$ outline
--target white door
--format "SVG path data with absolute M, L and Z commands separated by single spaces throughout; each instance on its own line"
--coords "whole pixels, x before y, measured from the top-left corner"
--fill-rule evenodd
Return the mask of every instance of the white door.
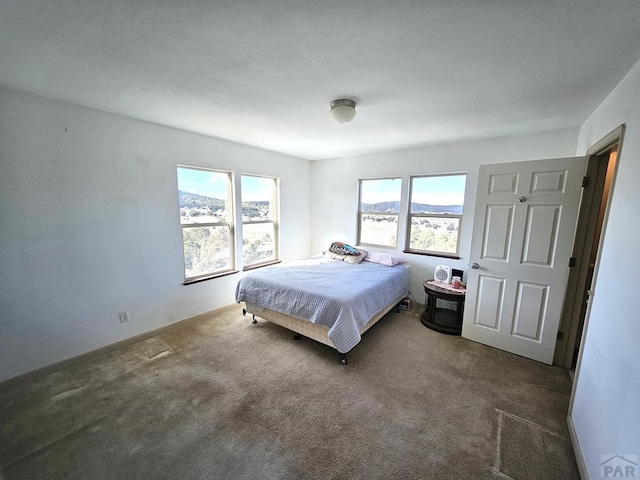
M 462 336 L 481 343 L 549 364 L 552 362 L 565 291 L 569 259 L 571 254 L 586 159 L 581 157 L 480 166 L 466 298 Z

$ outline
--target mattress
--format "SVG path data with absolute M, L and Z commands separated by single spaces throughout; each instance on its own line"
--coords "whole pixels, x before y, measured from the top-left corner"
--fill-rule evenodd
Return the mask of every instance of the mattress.
M 236 289 L 236 301 L 259 306 L 328 327 L 328 336 L 339 352 L 346 353 L 360 341 L 360 331 L 372 317 L 408 293 L 409 283 L 408 267 L 403 264 L 392 267 L 364 261 L 358 264 L 323 258 L 313 258 L 280 264 L 252 271 L 240 280 Z

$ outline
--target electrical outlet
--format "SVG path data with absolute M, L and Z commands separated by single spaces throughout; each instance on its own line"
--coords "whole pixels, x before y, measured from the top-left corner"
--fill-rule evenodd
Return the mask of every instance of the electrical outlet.
M 128 310 L 127 312 L 126 310 L 119 313 L 119 317 L 120 323 L 124 323 L 129 321 L 129 317 Z

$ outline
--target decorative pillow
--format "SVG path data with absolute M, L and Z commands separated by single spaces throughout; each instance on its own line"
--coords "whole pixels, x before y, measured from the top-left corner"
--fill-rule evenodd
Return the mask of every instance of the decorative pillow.
M 356 256 L 360 255 L 359 250 L 354 247 L 342 242 L 333 242 L 329 248 L 329 251 L 341 255 L 351 255 Z
M 398 256 L 387 253 L 379 252 L 369 252 L 365 259 L 367 261 L 384 265 L 390 266 L 392 267 L 399 264 L 406 263 L 404 259 Z
M 359 255 L 343 255 L 329 251 L 324 252 L 324 257 L 331 259 L 344 261 L 353 264 L 357 264 L 361 262 L 368 255 L 367 251 L 359 249 Z

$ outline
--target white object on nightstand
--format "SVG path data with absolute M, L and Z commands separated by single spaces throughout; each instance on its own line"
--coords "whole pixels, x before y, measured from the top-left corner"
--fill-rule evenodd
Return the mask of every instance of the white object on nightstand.
M 451 267 L 444 265 L 437 265 L 434 272 L 434 279 L 440 282 L 447 283 L 451 283 Z

